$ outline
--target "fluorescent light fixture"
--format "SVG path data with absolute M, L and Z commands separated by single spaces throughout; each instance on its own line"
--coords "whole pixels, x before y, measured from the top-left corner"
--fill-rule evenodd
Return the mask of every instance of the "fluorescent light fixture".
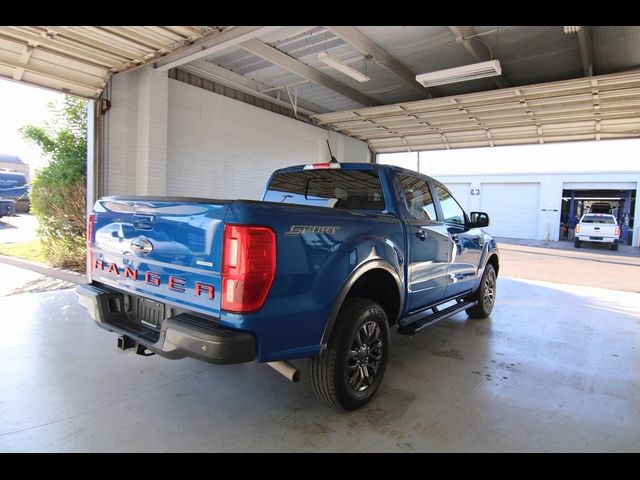
M 317 55 L 317 59 L 346 75 L 360 82 L 366 82 L 370 80 L 370 78 L 362 73 L 343 62 L 332 57 L 326 52 L 322 52 Z
M 465 81 L 494 76 L 503 74 L 498 59 L 484 62 L 427 73 L 416 75 L 416 81 L 422 84 L 423 86 L 428 87 Z
M 577 33 L 581 30 L 581 26 L 564 26 L 564 33 L 566 34 Z

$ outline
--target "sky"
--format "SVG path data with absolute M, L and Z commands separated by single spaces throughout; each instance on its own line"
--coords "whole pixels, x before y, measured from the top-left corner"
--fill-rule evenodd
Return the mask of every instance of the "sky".
M 613 140 L 589 141 L 530 145 L 432 151 L 420 152 L 420 172 L 427 175 L 523 173 L 536 172 L 573 172 L 636 171 L 640 173 L 640 139 L 619 139 Z M 417 164 L 418 153 L 380 154 L 379 163 L 388 163 L 418 171 Z
M 16 82 L 0 79 L 0 152 L 3 153 L 16 155 L 31 167 L 32 177 L 35 170 L 43 166 L 47 160 L 42 158 L 39 149 L 23 139 L 17 130 L 27 124 L 42 126 L 45 121 L 51 120 L 52 116 L 46 106 L 49 101 L 55 102 L 63 98 L 63 94 L 58 93 Z

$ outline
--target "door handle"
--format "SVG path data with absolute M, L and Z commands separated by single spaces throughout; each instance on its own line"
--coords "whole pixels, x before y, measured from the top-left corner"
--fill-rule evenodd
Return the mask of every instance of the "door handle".
M 418 230 L 415 235 L 416 235 L 416 237 L 422 241 L 424 241 L 426 237 L 426 233 L 421 229 L 418 229 Z
M 150 215 L 134 214 L 133 219 L 133 224 L 134 228 L 144 230 L 152 230 L 154 226 L 155 215 Z

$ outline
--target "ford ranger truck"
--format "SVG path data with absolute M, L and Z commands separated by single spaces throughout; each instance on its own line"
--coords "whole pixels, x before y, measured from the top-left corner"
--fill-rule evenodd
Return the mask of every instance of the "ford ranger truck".
M 485 212 L 466 213 L 442 183 L 413 171 L 386 165 L 330 162 L 279 169 L 271 175 L 261 201 L 196 198 L 111 196 L 98 199 L 88 222 L 88 283 L 76 288 L 79 300 L 100 327 L 118 334 L 118 347 L 147 355 L 154 353 L 172 359 L 189 357 L 219 365 L 246 362 L 267 363 L 295 382 L 301 374 L 288 360 L 308 358 L 309 381 L 318 397 L 336 407 L 355 410 L 369 401 L 378 389 L 389 361 L 390 328 L 411 336 L 435 322 L 465 310 L 472 318 L 487 318 L 495 303 L 499 256 L 495 240 L 480 229 L 490 223 Z
M 575 229 L 575 247 L 578 248 L 585 242 L 603 243 L 609 245 L 612 250 L 617 250 L 619 241 L 620 232 L 620 228 L 614 215 L 608 214 L 589 213 L 582 216 Z

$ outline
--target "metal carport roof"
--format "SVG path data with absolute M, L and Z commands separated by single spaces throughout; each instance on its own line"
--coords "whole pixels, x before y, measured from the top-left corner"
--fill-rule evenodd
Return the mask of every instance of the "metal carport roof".
M 2 26 L 0 30 L 0 76 L 10 79 L 90 98 L 98 98 L 111 75 L 154 60 L 187 44 L 191 43 L 216 30 L 213 26 L 146 26 L 142 27 L 120 26 Z
M 368 142 L 375 153 L 630 137 L 639 136 L 640 81 L 634 69 L 640 65 L 640 26 L 355 26 L 68 26 L 0 26 L 0 76 L 94 99 L 98 98 L 111 76 L 150 62 L 158 72 L 179 70 L 290 109 L 293 115 Z M 488 60 L 498 58 L 503 68 L 500 76 L 425 88 L 416 82 L 414 75 Z M 366 72 L 371 80 L 362 84 L 319 61 L 317 55 L 323 51 L 358 70 Z
M 640 136 L 640 70 L 633 72 L 600 76 L 484 92 L 316 115 L 311 118 L 318 124 L 368 142 L 375 152 L 380 153 L 567 141 L 608 139 Z

